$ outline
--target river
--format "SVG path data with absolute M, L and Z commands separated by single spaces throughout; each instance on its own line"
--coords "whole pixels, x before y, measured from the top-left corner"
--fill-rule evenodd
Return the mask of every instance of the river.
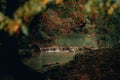
M 25 64 L 32 68 L 33 69 L 37 69 L 41 68 L 45 65 L 50 64 L 57 64 L 55 63 L 59 64 L 63 64 L 68 62 L 73 59 L 73 58 L 75 55 L 76 54 L 71 52 L 63 53 L 59 53 L 61 52 L 57 53 L 59 52 L 55 53 L 43 53 L 38 56 L 34 56 L 30 58 L 27 58 L 22 60 L 24 64 Z

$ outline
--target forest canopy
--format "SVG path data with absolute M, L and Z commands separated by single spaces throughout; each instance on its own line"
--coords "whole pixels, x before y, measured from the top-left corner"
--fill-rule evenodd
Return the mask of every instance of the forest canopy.
M 49 6 L 52 8 L 52 6 L 58 10 L 59 10 L 59 7 L 63 7 L 63 8 L 67 7 L 71 7 L 70 11 L 68 8 L 64 11 L 67 12 L 62 15 L 66 15 L 68 12 L 70 15 L 68 15 L 68 16 L 72 15 L 72 14 L 70 14 L 72 10 L 74 14 L 73 13 L 74 16 L 78 16 L 79 12 L 81 13 L 81 11 L 86 11 L 82 13 L 95 14 L 96 12 L 96 14 L 100 13 L 104 14 L 108 13 L 106 14 L 111 15 L 113 14 L 115 9 L 118 8 L 120 8 L 120 4 L 119 6 L 120 1 L 118 0 L 86 0 L 88 1 L 84 0 L 71 0 L 73 1 L 67 0 L 27 0 L 25 1 L 21 0 L 15 1 L 15 2 L 11 0 L 12 1 L 8 0 L 1 0 L 0 3 L 1 4 L 0 9 L 1 13 L 0 14 L 0 29 L 4 29 L 10 33 L 11 34 L 18 32 L 19 28 L 21 29 L 24 34 L 28 34 L 27 29 L 30 23 L 30 22 L 34 16 L 42 11 L 45 11 L 42 9 L 46 9 L 45 8 L 48 3 L 50 4 L 54 4 L 54 7 L 53 5 Z M 75 8 L 78 11 L 76 12 L 75 13 Z M 70 5 L 70 4 L 74 4 L 75 5 Z M 58 6 L 55 6 L 56 5 Z

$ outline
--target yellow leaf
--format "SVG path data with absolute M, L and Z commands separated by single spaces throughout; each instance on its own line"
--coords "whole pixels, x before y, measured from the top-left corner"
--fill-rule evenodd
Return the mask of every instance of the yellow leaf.
M 114 8 L 112 7 L 108 10 L 107 14 L 108 12 L 108 15 L 112 15 L 114 10 Z
M 12 21 L 10 22 L 9 23 L 7 27 L 7 31 L 8 31 L 13 27 L 14 23 Z
M 56 0 L 56 4 L 63 4 L 63 0 Z

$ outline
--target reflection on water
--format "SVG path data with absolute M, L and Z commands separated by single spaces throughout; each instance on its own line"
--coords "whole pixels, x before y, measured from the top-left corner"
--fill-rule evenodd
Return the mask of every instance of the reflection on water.
M 43 65 L 52 64 L 57 64 L 55 63 L 63 64 L 73 59 L 73 58 L 75 54 L 73 53 L 42 53 L 38 56 L 34 56 L 30 58 L 27 58 L 23 60 L 23 63 L 34 69 L 42 68 Z

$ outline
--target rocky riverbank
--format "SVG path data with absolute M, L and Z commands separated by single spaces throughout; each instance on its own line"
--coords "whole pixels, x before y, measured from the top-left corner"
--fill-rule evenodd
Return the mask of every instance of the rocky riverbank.
M 91 51 L 90 53 L 78 54 L 75 56 L 73 60 L 66 64 L 61 66 L 54 67 L 53 69 L 49 70 L 48 71 L 44 73 L 45 77 L 45 80 L 120 80 L 120 49 L 119 45 L 114 46 L 116 47 L 110 48 L 105 48 Z

